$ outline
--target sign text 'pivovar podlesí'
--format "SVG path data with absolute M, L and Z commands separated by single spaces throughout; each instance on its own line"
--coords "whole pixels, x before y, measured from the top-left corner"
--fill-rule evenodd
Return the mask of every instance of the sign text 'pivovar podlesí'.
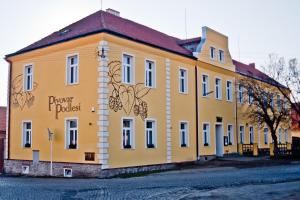
M 55 111 L 55 118 L 58 119 L 58 115 L 61 113 L 68 112 L 75 112 L 80 111 L 80 103 L 79 103 L 75 105 L 73 103 L 74 97 L 64 97 L 58 98 L 54 96 L 49 96 L 49 111 Z

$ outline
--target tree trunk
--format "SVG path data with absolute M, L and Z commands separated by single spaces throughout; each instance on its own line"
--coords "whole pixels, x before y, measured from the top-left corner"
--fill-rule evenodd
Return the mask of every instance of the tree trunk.
M 273 145 L 274 143 L 274 150 L 273 151 L 275 160 L 276 159 L 278 159 L 279 153 L 278 143 L 276 133 L 276 131 L 272 131 L 271 134 L 272 138 L 274 142 Z

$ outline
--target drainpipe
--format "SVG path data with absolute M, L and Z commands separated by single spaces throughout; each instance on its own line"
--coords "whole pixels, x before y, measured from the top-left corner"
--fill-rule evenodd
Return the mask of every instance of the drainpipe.
M 236 143 L 237 153 L 239 153 L 238 140 L 238 136 L 239 132 L 238 127 L 238 123 L 237 114 L 238 116 L 237 111 L 238 113 L 237 108 L 237 101 L 238 103 L 237 95 L 238 97 L 237 92 L 238 91 L 237 82 L 235 78 L 235 94 L 236 92 L 235 99 L 235 116 L 236 132 Z
M 7 141 L 5 141 L 5 147 L 7 152 L 6 159 L 9 160 L 10 156 L 10 129 L 11 107 L 11 87 L 12 69 L 12 63 L 6 56 L 5 59 L 9 64 L 8 74 L 7 97 L 7 127 L 6 131 L 7 137 Z
M 195 99 L 196 103 L 195 101 L 196 109 L 196 160 L 198 160 L 199 152 L 199 134 L 198 119 L 198 79 L 197 66 L 195 66 Z

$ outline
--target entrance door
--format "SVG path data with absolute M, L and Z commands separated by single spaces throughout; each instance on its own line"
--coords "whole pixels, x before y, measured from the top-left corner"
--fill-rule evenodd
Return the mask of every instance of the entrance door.
M 2 138 L 0 138 L 0 172 L 3 172 L 4 156 L 4 139 Z
M 221 124 L 217 124 L 215 128 L 216 138 L 215 136 L 216 140 L 216 156 L 221 157 L 223 157 L 224 150 L 223 139 L 223 128 Z

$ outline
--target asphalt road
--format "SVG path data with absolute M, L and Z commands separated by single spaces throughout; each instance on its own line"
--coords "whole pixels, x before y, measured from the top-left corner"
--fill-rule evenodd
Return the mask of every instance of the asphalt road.
M 300 164 L 290 164 L 288 165 L 270 166 L 266 167 L 246 168 L 224 167 L 213 168 L 189 169 L 159 173 L 141 177 L 104 179 L 87 179 L 39 178 L 17 177 L 0 177 L 0 199 L 80 199 L 257 199 L 300 199 Z

